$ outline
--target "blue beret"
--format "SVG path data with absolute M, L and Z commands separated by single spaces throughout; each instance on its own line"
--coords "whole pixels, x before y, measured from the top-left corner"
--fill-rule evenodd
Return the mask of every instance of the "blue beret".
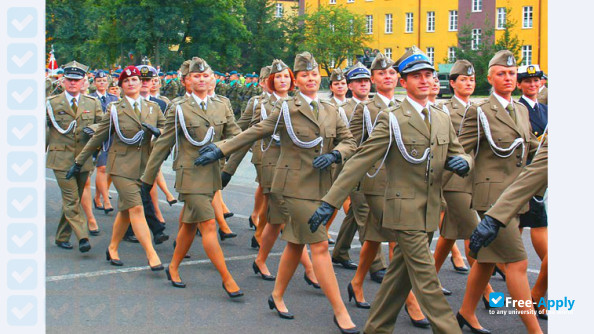
M 239 73 L 236 71 L 232 71 L 228 74 L 231 75 L 235 75 Z
M 113 75 L 112 73 L 112 77 L 117 78 L 119 78 L 119 74 L 118 73 L 114 73 Z
M 120 69 L 117 69 L 115 72 L 115 73 L 119 73 L 118 74 L 122 72 L 124 70 Z
M 62 69 L 58 69 L 56 73 L 59 74 L 63 74 L 64 72 L 64 70 Z

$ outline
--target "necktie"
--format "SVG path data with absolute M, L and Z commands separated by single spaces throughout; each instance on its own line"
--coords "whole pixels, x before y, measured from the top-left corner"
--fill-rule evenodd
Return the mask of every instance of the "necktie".
M 393 107 L 395 105 L 394 101 L 390 101 L 388 105 L 388 107 Z
M 429 112 L 427 108 L 423 108 L 422 112 L 421 112 L 424 116 L 424 121 L 429 131 L 431 130 L 431 127 L 429 117 Z
M 310 104 L 312 108 L 314 115 L 317 121 L 319 115 L 319 111 L 318 104 L 316 101 L 312 101 Z
M 203 111 L 206 111 L 206 105 L 204 101 L 202 101 L 201 103 L 200 101 L 200 106 Z
M 510 102 L 506 108 L 507 112 L 508 111 L 510 116 L 514 122 L 515 123 L 517 123 L 516 113 L 514 108 L 512 104 Z
M 71 103 L 71 107 L 74 113 L 76 114 L 78 109 L 76 101 L 76 98 L 72 98 Z
M 106 102 L 106 97 L 105 96 L 101 96 L 102 105 L 103 104 L 107 103 Z
M 135 102 L 134 105 L 134 112 L 138 115 L 140 116 L 140 112 L 141 113 L 138 107 L 138 102 Z

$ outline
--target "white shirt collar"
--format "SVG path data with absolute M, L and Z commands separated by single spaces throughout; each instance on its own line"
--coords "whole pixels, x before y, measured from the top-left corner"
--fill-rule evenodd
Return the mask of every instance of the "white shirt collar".
M 299 94 L 304 98 L 307 104 L 311 106 L 311 102 L 315 100 L 314 99 L 312 99 L 305 95 L 301 92 Z M 316 95 L 315 101 L 319 104 L 319 99 Z
M 213 95 L 208 95 L 208 98 L 214 98 L 216 95 L 216 93 L 211 94 Z
M 105 96 L 106 98 L 107 96 L 107 91 L 106 94 L 102 94 L 98 91 L 96 91 L 97 96 L 100 100 L 100 98 Z
M 264 92 L 269 99 L 271 95 L 271 94 L 267 92 Z
M 360 100 L 353 96 L 352 99 L 352 100 L 356 102 L 356 104 L 359 104 L 363 101 L 361 100 Z
M 543 85 L 539 88 L 539 92 L 540 92 L 547 86 Z
M 203 100 L 199 97 L 196 94 L 192 93 L 192 96 L 199 106 L 203 101 L 205 104 L 205 108 L 209 107 L 208 106 L 208 95 L 207 98 Z
M 274 92 L 271 94 L 269 95 L 271 96 L 273 96 L 277 99 L 275 100 L 279 100 L 282 98 Z
M 334 96 L 333 97 L 333 98 L 337 103 L 339 105 L 343 104 L 348 100 L 344 99 L 346 100 L 340 100 Z
M 465 102 L 455 95 L 454 94 L 454 99 L 455 97 L 457 101 L 465 107 L 468 107 L 470 104 L 470 102 L 468 103 Z
M 79 102 L 81 94 L 80 93 L 75 97 L 69 94 L 67 91 L 63 91 L 65 92 L 65 96 L 70 105 L 71 104 L 72 104 L 71 102 L 73 98 L 75 98 L 77 106 L 79 105 Z
M 135 100 L 128 96 L 125 96 L 125 97 L 128 101 L 132 107 L 133 109 L 134 107 L 134 103 L 138 103 L 138 107 L 140 110 L 141 106 L 141 102 L 142 98 L 140 95 L 139 98 L 136 100 Z
M 406 99 L 413 107 L 418 113 L 421 117 L 423 119 L 425 119 L 425 117 L 422 113 L 422 111 L 424 108 L 428 108 L 432 103 L 428 101 L 426 106 L 422 106 L 422 105 L 415 101 L 407 95 Z M 430 113 L 428 113 L 428 114 L 430 118 Z
M 536 99 L 536 101 L 531 99 L 524 95 L 522 95 L 522 96 L 526 102 L 530 105 L 531 109 L 532 107 L 533 109 L 538 101 Z
M 394 102 L 395 104 L 395 100 L 393 96 L 392 99 L 390 99 L 387 97 L 378 92 L 376 95 L 380 97 L 387 107 L 388 105 L 389 107 L 390 102 Z
M 187 92 L 186 91 L 186 96 L 189 96 L 187 97 L 192 96 L 192 94 Z
M 513 99 L 509 99 L 512 101 L 508 101 L 496 93 L 494 91 L 493 94 L 500 103 L 504 108 L 505 109 L 507 109 L 507 107 L 511 102 L 512 107 L 514 106 L 513 101 Z

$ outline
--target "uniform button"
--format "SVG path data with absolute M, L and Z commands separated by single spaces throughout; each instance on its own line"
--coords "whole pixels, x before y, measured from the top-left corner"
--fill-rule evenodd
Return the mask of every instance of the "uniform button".
M 519 161 L 516 165 L 517 167 L 521 167 L 522 165 L 521 161 L 520 163 Z
M 432 172 L 433 174 L 434 169 L 432 168 L 431 167 L 430 172 Z
M 400 193 L 398 191 L 396 194 L 397 197 L 400 197 Z
M 288 165 L 285 165 L 285 167 L 288 167 Z
M 433 184 L 433 182 L 430 182 L 430 186 L 434 185 Z
M 491 179 L 488 177 L 486 177 L 486 181 L 489 181 Z
M 502 138 L 498 138 L 498 141 L 502 141 Z
M 319 132 L 315 132 L 315 135 L 319 135 Z
M 431 145 L 434 145 L 434 142 L 431 142 Z
M 315 152 L 316 153 L 318 153 L 320 151 L 316 149 Z
M 519 152 L 516 156 L 517 158 L 521 158 L 521 154 Z

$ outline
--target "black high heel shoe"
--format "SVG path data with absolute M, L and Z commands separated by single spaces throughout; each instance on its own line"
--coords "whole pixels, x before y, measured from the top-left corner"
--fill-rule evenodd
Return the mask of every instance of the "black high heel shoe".
M 349 302 L 353 299 L 355 300 L 356 306 L 356 307 L 364 309 L 370 309 L 370 304 L 367 302 L 361 302 L 357 301 L 353 288 L 351 283 L 349 283 L 347 287 L 348 296 L 348 300 Z
M 182 281 L 176 282 L 178 281 L 173 281 L 170 274 L 169 267 L 165 269 L 165 270 L 167 277 L 168 280 L 171 281 L 172 285 L 173 286 L 177 288 L 185 288 L 186 286 L 186 284 Z M 181 277 L 180 278 L 181 280 Z
M 273 275 L 268 275 L 263 273 L 259 268 L 255 261 L 254 260 L 252 267 L 254 271 L 255 274 L 260 274 L 260 275 L 263 280 L 270 281 L 275 281 L 276 277 Z
M 252 228 L 256 229 L 256 226 L 253 221 L 251 217 L 251 215 L 248 219 L 249 223 L 249 227 Z
M 358 334 L 361 332 L 356 328 L 358 327 L 355 327 L 347 329 L 343 328 L 339 325 L 337 321 L 336 316 L 333 317 L 334 322 L 341 332 L 343 334 Z
M 506 281 L 506 277 L 505 273 L 504 273 L 496 266 L 495 266 L 493 271 L 492 276 L 496 276 L 494 275 L 498 274 L 502 277 L 503 281 Z
M 261 248 L 260 247 L 260 246 L 256 238 L 255 237 L 254 235 L 251 240 L 251 247 L 257 249 Z
M 114 210 L 114 208 L 104 208 L 104 211 L 106 215 L 110 213 L 109 212 L 115 211 Z
M 164 270 L 164 266 L 163 268 L 162 264 L 159 264 L 155 266 L 151 266 L 150 263 L 150 261 L 147 261 L 148 264 L 152 272 L 153 271 L 160 271 Z
M 544 313 L 541 313 L 539 309 L 538 308 L 538 304 L 532 299 L 534 309 L 535 309 L 537 317 L 544 320 L 548 320 L 548 314 Z
M 93 198 L 93 204 L 95 209 L 100 210 L 104 210 L 104 207 L 102 206 L 98 206 Z
M 489 330 L 484 328 L 480 328 L 478 329 L 473 327 L 466 321 L 462 315 L 459 312 L 456 314 L 456 318 L 461 329 L 462 329 L 464 325 L 468 326 L 471 330 L 472 333 L 483 334 L 489 334 L 492 332 Z
M 228 212 L 223 214 L 225 219 L 228 218 L 233 217 L 234 215 L 234 213 L 232 212 Z
M 190 254 L 188 253 L 187 252 L 184 256 L 184 258 L 191 258 Z M 175 252 L 176 244 L 176 240 L 174 240 L 173 243 L 173 248 Z
M 273 298 L 271 294 L 268 299 L 268 303 L 269 307 L 271 310 L 274 309 L 276 310 L 280 318 L 287 319 L 294 319 L 294 315 L 292 313 L 288 312 L 282 312 L 277 308 Z
M 234 238 L 238 235 L 237 234 L 232 232 L 230 233 L 221 232 L 223 231 L 219 228 L 218 231 L 221 241 L 225 241 L 223 240 L 230 238 Z
M 491 307 L 489 302 L 484 296 L 483 294 L 482 299 L 483 303 L 486 310 L 489 310 L 493 307 Z
M 170 201 L 168 199 L 167 201 L 170 206 L 171 206 L 179 201 L 176 200 L 178 199 L 174 199 Z
M 453 267 L 456 272 L 461 273 L 467 273 L 469 271 L 468 267 L 465 266 L 459 267 L 455 265 L 453 257 L 450 257 L 451 262 Z
M 406 305 L 404 306 L 405 310 L 410 319 L 413 326 L 420 328 L 428 328 L 430 327 L 430 323 L 426 317 L 420 320 L 416 320 L 411 317 Z
M 100 229 L 98 228 L 94 230 L 89 229 L 89 233 L 94 236 L 98 236 L 100 233 Z
M 230 298 L 237 298 L 242 296 L 245 294 L 240 290 L 239 290 L 235 292 L 231 292 L 227 290 L 223 282 L 222 285 L 223 288 Z
M 320 283 L 315 283 L 310 279 L 308 278 L 306 273 L 304 273 L 304 279 L 307 283 L 308 285 L 312 285 L 313 287 L 317 289 L 321 289 L 320 285 L 318 284 Z
M 110 254 L 109 249 L 107 249 L 106 252 L 106 260 L 110 262 L 111 265 L 118 266 L 123 266 L 123 262 L 121 260 L 117 259 L 113 259 Z

